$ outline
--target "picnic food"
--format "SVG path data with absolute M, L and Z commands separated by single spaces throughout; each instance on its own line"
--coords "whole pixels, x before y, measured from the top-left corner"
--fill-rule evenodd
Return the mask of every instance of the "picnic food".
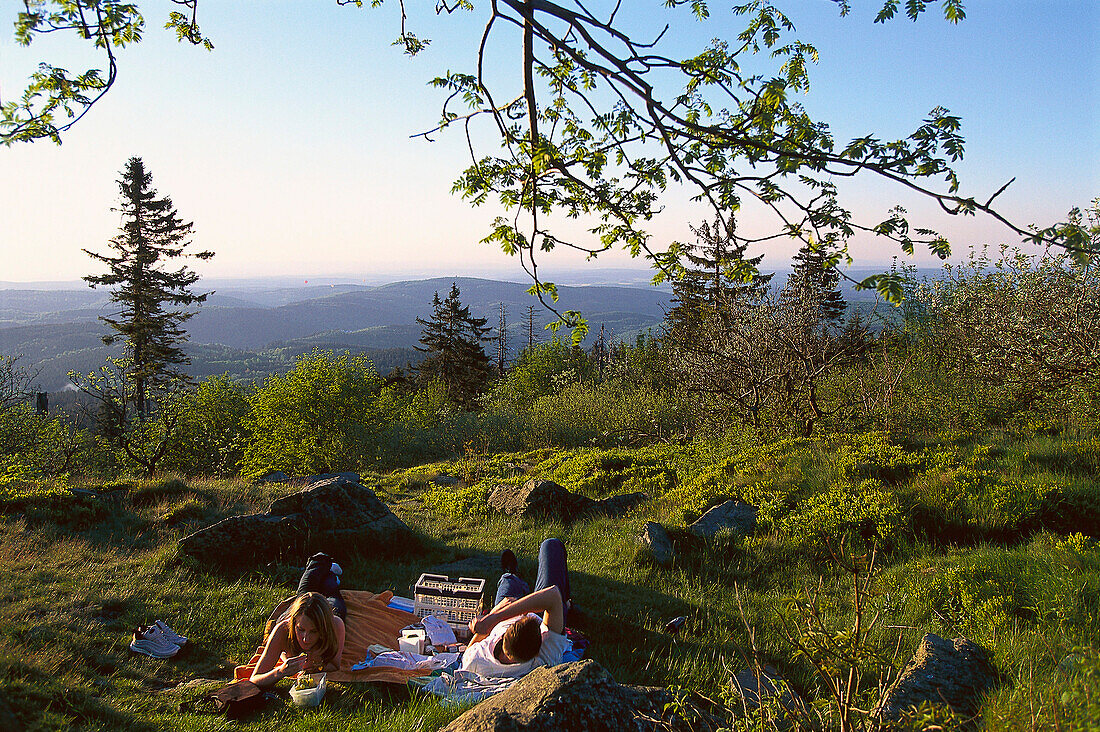
M 316 680 L 311 674 L 297 678 L 293 688 L 300 690 L 316 688 L 317 684 Z

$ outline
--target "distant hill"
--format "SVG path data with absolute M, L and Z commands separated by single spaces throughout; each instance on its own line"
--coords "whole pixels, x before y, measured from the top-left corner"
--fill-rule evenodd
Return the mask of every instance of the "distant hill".
M 543 328 L 553 317 L 526 292 L 530 284 L 472 277 L 439 277 L 375 285 L 335 282 L 327 284 L 292 286 L 287 278 L 251 281 L 241 280 L 214 287 L 213 281 L 203 288 L 214 292 L 186 325 L 191 339 L 186 348 L 193 361 L 191 371 L 197 377 L 228 372 L 233 378 L 249 380 L 289 368 L 297 355 L 315 348 L 362 353 L 371 358 L 384 375 L 397 366 L 419 362 L 423 355 L 415 350 L 421 331 L 415 318 L 428 316 L 434 292 L 444 296 L 454 281 L 461 290 L 462 300 L 495 331 L 500 303 L 506 307 L 509 339 L 513 353 L 521 346 L 523 323 L 528 308 L 534 304 L 537 339 L 548 340 L 551 336 Z M 41 389 L 54 391 L 66 386 L 68 370 L 86 372 L 99 367 L 113 350 L 102 343 L 106 328 L 97 318 L 114 310 L 103 289 L 42 289 L 0 289 L 0 355 L 22 355 L 21 365 L 38 370 Z M 557 308 L 580 310 L 590 322 L 589 344 L 604 329 L 607 336 L 632 343 L 639 334 L 659 327 L 673 299 L 667 287 L 559 284 Z M 845 296 L 859 312 L 869 312 L 875 293 L 855 291 L 851 282 L 841 282 Z M 848 274 L 857 280 L 881 269 L 851 269 Z M 772 283 L 781 286 L 787 274 L 780 271 Z M 631 279 L 625 271 L 611 274 L 623 280 Z M 934 277 L 940 270 L 926 270 L 918 274 Z M 880 315 L 891 308 L 879 306 Z
M 495 329 L 501 302 L 507 309 L 509 341 L 516 351 L 527 307 L 534 305 L 537 340 L 550 339 L 543 327 L 553 318 L 527 292 L 528 284 L 473 278 L 436 278 L 373 286 L 349 284 L 302 287 L 230 287 L 215 291 L 187 324 L 190 340 L 185 349 L 192 358 L 191 373 L 197 377 L 228 372 L 235 379 L 252 379 L 289 368 L 297 355 L 317 348 L 366 354 L 384 375 L 397 366 L 418 362 L 424 356 L 414 349 L 422 331 L 415 318 L 429 316 L 434 292 L 444 296 L 454 282 L 461 288 L 463 302 Z M 113 310 L 104 290 L 0 290 L 0 355 L 21 355 L 21 365 L 37 370 L 41 389 L 53 391 L 65 387 L 69 370 L 85 372 L 98 368 L 115 349 L 101 343 L 107 329 L 97 318 Z M 613 337 L 633 341 L 639 333 L 660 325 L 671 300 L 669 293 L 653 287 L 559 286 L 559 308 L 581 310 L 589 320 L 592 340 L 602 328 Z

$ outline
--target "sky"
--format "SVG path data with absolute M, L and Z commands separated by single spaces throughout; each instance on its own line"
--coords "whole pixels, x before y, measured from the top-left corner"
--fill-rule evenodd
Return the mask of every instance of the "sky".
M 119 226 L 116 179 L 129 156 L 142 156 L 159 192 L 171 196 L 182 218 L 195 222 L 195 247 L 216 251 L 215 259 L 194 265 L 206 277 L 292 276 L 301 278 L 454 275 L 517 275 L 519 263 L 481 241 L 499 209 L 473 208 L 450 191 L 469 156 L 457 129 L 429 142 L 413 134 L 434 126 L 444 96 L 426 83 L 444 70 L 472 70 L 481 26 L 477 17 L 437 18 L 416 1 L 409 4 L 413 30 L 433 40 L 425 52 L 411 60 L 390 44 L 400 28 L 394 1 L 381 9 L 338 7 L 334 1 L 201 0 L 199 21 L 216 48 L 211 52 L 176 42 L 161 26 L 172 6 L 161 0 L 139 2 L 148 22 L 143 42 L 120 51 L 117 85 L 56 146 L 47 140 L 0 149 L 0 282 L 74 280 L 97 269 L 82 248 L 102 251 Z M 782 0 L 802 38 L 817 46 L 821 61 L 810 69 L 812 89 L 801 101 L 812 115 L 829 123 L 838 141 L 873 132 L 884 138 L 905 137 L 939 104 L 962 118 L 967 155 L 958 167 L 965 191 L 983 200 L 1014 176 L 1016 180 L 997 201 L 1019 224 L 1051 224 L 1100 195 L 1100 3 L 1093 0 L 970 1 L 961 24 L 946 24 L 936 3 L 916 22 L 871 23 L 881 0 L 852 0 L 852 15 L 842 19 L 830 0 Z M 933 205 L 871 179 L 840 182 L 843 201 L 877 219 L 899 202 L 922 224 L 947 234 L 960 258 L 972 247 L 1018 243 L 1012 233 L 990 218 L 946 218 Z M 75 37 L 43 36 L 26 48 L 14 44 L 12 26 L 19 3 L 0 5 L 0 100 L 15 99 L 39 60 L 72 69 L 86 68 L 93 59 Z M 631 34 L 652 34 L 654 22 L 675 22 L 666 40 L 678 53 L 697 53 L 711 37 L 734 37 L 746 21 L 715 2 L 706 25 L 667 12 L 660 0 L 625 0 L 621 13 Z M 665 212 L 650 226 L 655 242 L 687 239 L 702 213 L 681 190 L 667 195 Z M 547 268 L 645 266 L 622 255 L 600 257 L 595 263 L 557 250 L 542 260 Z M 518 80 L 518 36 L 491 50 L 493 73 L 504 85 Z M 856 239 L 850 247 L 858 265 L 886 265 L 900 250 Z M 796 247 L 783 243 L 766 250 L 765 266 L 783 267 Z M 921 252 L 909 261 L 924 267 L 935 260 Z M 758 225 L 748 210 L 741 225 Z

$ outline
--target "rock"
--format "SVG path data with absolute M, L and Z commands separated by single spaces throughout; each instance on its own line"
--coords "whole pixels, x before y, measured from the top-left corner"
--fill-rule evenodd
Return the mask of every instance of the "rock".
M 439 486 L 453 486 L 458 484 L 459 479 L 446 473 L 440 473 L 431 480 L 432 483 Z
M 688 528 L 691 533 L 703 539 L 708 539 L 712 538 L 721 531 L 727 531 L 737 536 L 743 537 L 751 535 L 755 529 L 757 508 L 739 500 L 729 500 L 712 508 Z
M 499 512 L 516 517 L 543 517 L 559 519 L 567 523 L 572 521 L 588 511 L 596 503 L 591 499 L 571 492 L 558 484 L 548 480 L 531 479 L 521 486 L 501 485 L 494 489 L 488 499 L 489 506 Z
M 640 543 L 649 551 L 654 561 L 661 566 L 670 566 L 675 559 L 675 551 L 671 540 L 663 526 L 655 522 L 649 521 L 644 524 L 638 538 Z
M 481 732 L 502 731 L 547 732 L 622 731 L 649 732 L 670 727 L 658 727 L 654 721 L 662 717 L 664 705 L 672 696 L 662 689 L 636 688 L 618 684 L 602 666 L 590 659 L 552 667 L 539 667 L 504 691 L 485 700 L 450 723 L 442 732 Z
M 780 690 L 777 684 L 785 681 L 772 665 L 766 665 L 761 669 L 751 667 L 744 669 L 731 679 L 731 690 L 738 694 L 749 711 L 757 709 L 766 701 L 777 699 L 779 704 L 786 710 L 794 711 L 804 708 L 801 699 L 787 687 Z
M 896 721 L 909 709 L 926 701 L 936 705 L 946 705 L 957 718 L 969 721 L 978 715 L 981 697 L 996 684 L 996 671 L 991 663 L 988 651 L 966 638 L 959 638 L 949 641 L 933 634 L 926 634 L 899 677 L 885 693 L 881 702 L 874 711 L 874 715 L 889 721 Z
M 358 484 L 362 483 L 361 477 L 358 473 L 347 471 L 345 472 L 327 473 L 310 476 L 301 481 L 306 485 L 311 485 L 326 480 L 339 477 L 351 482 Z
M 545 517 L 568 523 L 587 515 L 604 514 L 615 517 L 621 516 L 649 497 L 643 493 L 633 493 L 614 496 L 598 501 L 572 492 L 552 480 L 530 479 L 520 487 L 502 483 L 489 494 L 488 504 L 492 509 L 505 514 L 520 517 Z
M 650 499 L 645 493 L 639 492 L 623 494 L 610 497 L 596 502 L 592 509 L 595 512 L 602 513 L 615 518 L 621 517 L 637 506 Z
M 275 482 L 285 482 L 291 480 L 290 476 L 281 471 L 273 471 L 257 479 L 256 483 Z
M 411 530 L 384 505 L 371 490 L 342 476 L 336 476 L 308 485 L 299 492 L 274 501 L 268 513 L 230 517 L 181 539 L 179 543 L 181 551 L 202 561 L 237 565 L 272 559 L 284 554 L 302 554 L 322 551 L 335 556 L 345 555 L 350 550 L 392 549 L 414 542 Z
M 0 728 L 8 732 L 21 732 L 25 728 L 14 714 L 4 699 L 0 697 Z

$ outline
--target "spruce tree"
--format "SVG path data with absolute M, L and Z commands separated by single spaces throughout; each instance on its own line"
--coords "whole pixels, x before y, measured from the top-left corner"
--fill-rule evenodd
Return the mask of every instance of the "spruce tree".
M 746 257 L 747 243 L 735 239 L 732 222 L 725 225 L 719 218 L 714 223 L 704 222 L 698 227 L 690 226 L 698 241 L 686 252 L 687 265 L 683 276 L 673 283 L 674 306 L 667 315 L 672 337 L 678 340 L 689 340 L 702 319 L 718 318 L 727 319 L 733 315 L 734 306 L 755 301 L 766 291 L 773 276 L 757 274 L 746 282 L 745 276 L 757 268 L 763 256 Z
M 838 325 L 843 321 L 847 308 L 847 303 L 840 292 L 839 285 L 840 274 L 835 267 L 827 266 L 828 253 L 823 249 L 815 248 L 810 244 L 804 244 L 793 259 L 793 268 L 791 276 L 783 292 L 783 300 L 788 301 L 795 299 L 801 300 L 804 304 L 810 304 L 820 317 L 823 324 Z
M 181 220 L 169 196 L 159 197 L 152 185 L 152 178 L 140 157 L 132 157 L 127 163 L 119 180 L 121 218 L 120 233 L 108 242 L 112 253 L 102 254 L 83 249 L 92 258 L 107 265 L 108 273 L 83 277 L 94 288 L 101 285 L 111 289 L 111 301 L 119 305 L 117 313 L 100 318 L 114 331 L 102 338 L 107 345 L 121 340 L 125 345 L 123 375 L 133 387 L 133 406 L 140 420 L 144 420 L 150 408 L 150 394 L 174 379 L 187 379 L 181 368 L 191 361 L 179 346 L 187 339 L 182 324 L 194 314 L 185 308 L 204 302 L 208 294 L 195 294 L 190 289 L 200 275 L 184 266 L 174 270 L 166 267 L 168 261 L 186 257 L 208 260 L 214 252 L 187 252 L 194 224 Z
M 420 340 L 424 347 L 416 348 L 430 355 L 419 365 L 420 379 L 441 381 L 452 399 L 465 408 L 472 408 L 476 396 L 485 388 L 492 375 L 492 365 L 482 346 L 490 329 L 486 325 L 487 319 L 472 317 L 467 306 L 463 306 L 460 299 L 460 291 L 454 283 L 446 299 L 441 300 L 437 291 L 433 296 L 432 315 L 427 319 L 416 318 L 423 328 Z

